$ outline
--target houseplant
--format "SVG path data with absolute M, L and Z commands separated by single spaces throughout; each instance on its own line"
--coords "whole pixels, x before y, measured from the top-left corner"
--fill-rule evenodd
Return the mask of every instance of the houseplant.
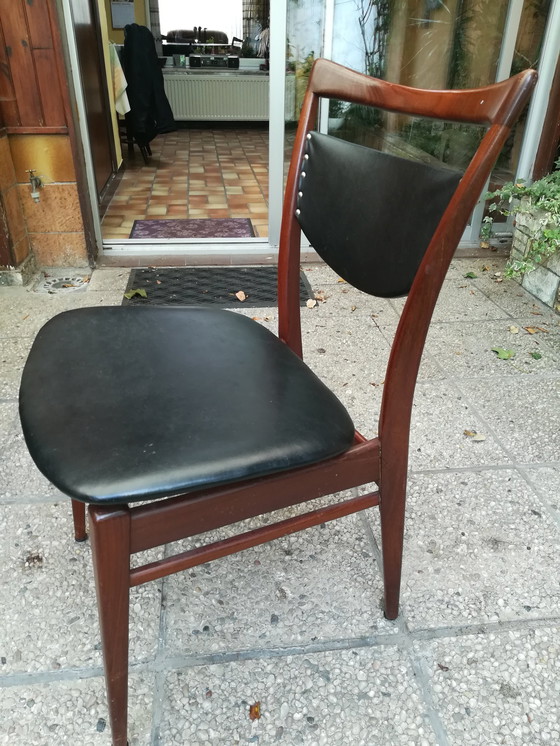
M 515 226 L 511 254 L 505 270 L 506 275 L 517 280 L 528 290 L 548 305 L 559 310 L 560 274 L 560 158 L 556 163 L 556 170 L 530 184 L 522 182 L 508 182 L 499 189 L 485 194 L 485 199 L 492 199 L 489 209 L 489 215 L 485 218 L 482 233 L 483 238 L 487 239 L 492 236 L 493 222 L 492 213 L 499 213 L 506 216 L 513 215 L 515 219 Z

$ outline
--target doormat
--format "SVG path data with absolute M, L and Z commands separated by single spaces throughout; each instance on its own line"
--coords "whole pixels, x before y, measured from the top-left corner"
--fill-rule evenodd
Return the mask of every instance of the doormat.
M 146 239 L 200 238 L 247 238 L 255 236 L 251 220 L 247 218 L 204 218 L 200 219 L 157 219 L 135 220 L 129 238 Z
M 276 266 L 244 267 L 228 267 L 143 268 L 131 270 L 122 305 L 190 305 L 213 304 L 225 307 L 265 307 L 277 305 L 277 270 Z M 300 272 L 300 305 L 305 305 L 308 299 L 314 299 L 314 294 L 306 277 Z

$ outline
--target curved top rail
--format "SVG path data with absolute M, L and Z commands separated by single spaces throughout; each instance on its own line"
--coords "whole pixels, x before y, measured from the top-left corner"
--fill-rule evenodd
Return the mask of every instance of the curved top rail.
M 509 125 L 516 120 L 526 99 L 526 91 L 536 85 L 537 73 L 533 70 L 526 70 L 507 80 L 481 88 L 456 90 L 424 90 L 387 82 L 359 73 L 327 60 L 319 59 L 314 63 L 309 80 L 308 89 L 316 95 L 328 98 L 335 98 L 354 103 L 376 106 L 385 110 L 452 121 L 460 121 L 481 124 L 502 124 Z

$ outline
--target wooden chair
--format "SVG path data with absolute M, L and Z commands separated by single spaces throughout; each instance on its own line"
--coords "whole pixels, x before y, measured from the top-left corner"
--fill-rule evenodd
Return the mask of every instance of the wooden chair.
M 40 470 L 73 500 L 76 537 L 85 538 L 84 504 L 88 504 L 113 745 L 126 745 L 129 600 L 129 588 L 372 506 L 380 506 L 386 617 L 393 619 L 398 615 L 411 409 L 418 368 L 432 312 L 453 253 L 499 152 L 535 84 L 536 73 L 527 70 L 508 81 L 473 91 L 423 91 L 386 83 L 319 59 L 313 68 L 303 106 L 287 183 L 279 261 L 279 337 L 243 315 L 205 307 L 85 307 L 57 315 L 39 332 L 22 375 L 20 402 L 22 424 L 29 450 Z M 378 436 L 368 440 L 355 430 L 346 409 L 302 361 L 299 296 L 300 223 L 320 255 L 344 279 L 368 293 L 389 296 L 408 294 L 388 363 Z M 320 97 L 335 98 L 399 113 L 487 125 L 487 131 L 465 173 L 412 162 L 313 132 Z M 130 555 L 265 513 L 374 481 L 377 490 L 131 569 Z

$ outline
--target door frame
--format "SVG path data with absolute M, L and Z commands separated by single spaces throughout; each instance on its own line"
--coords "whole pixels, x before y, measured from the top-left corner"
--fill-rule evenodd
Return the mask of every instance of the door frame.
M 287 2 L 272 2 L 270 10 L 270 27 L 275 31 L 270 35 L 269 108 L 269 222 L 268 237 L 261 237 L 234 239 L 222 238 L 200 239 L 169 239 L 153 240 L 147 239 L 103 240 L 99 212 L 91 152 L 91 144 L 87 128 L 85 105 L 70 4 L 70 0 L 61 0 L 63 31 L 67 45 L 70 67 L 68 74 L 72 81 L 77 112 L 77 131 L 81 140 L 85 165 L 85 184 L 80 185 L 88 196 L 98 253 L 107 257 L 126 257 L 152 255 L 192 257 L 199 261 L 201 257 L 207 257 L 209 263 L 245 258 L 250 261 L 274 261 L 278 251 L 283 195 L 284 146 L 284 96 L 286 53 L 285 45 L 287 9 Z

